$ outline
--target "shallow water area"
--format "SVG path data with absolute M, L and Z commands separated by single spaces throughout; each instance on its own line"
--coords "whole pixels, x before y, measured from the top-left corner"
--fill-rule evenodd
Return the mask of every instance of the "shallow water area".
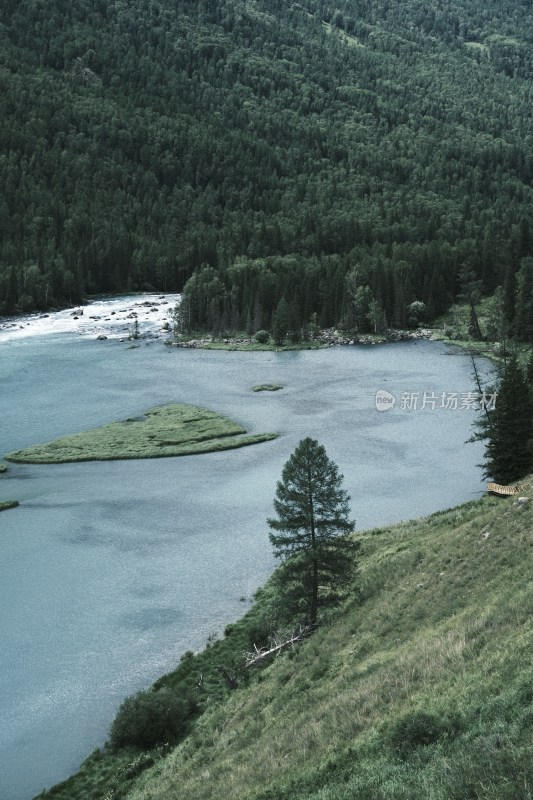
M 0 479 L 0 499 L 19 498 L 21 507 L 0 514 L 0 633 L 2 644 L 0 655 L 0 799 L 26 800 L 42 789 L 68 776 L 94 748 L 104 743 L 109 725 L 121 700 L 175 666 L 185 649 L 198 649 L 246 610 L 252 594 L 274 568 L 266 522 L 283 465 L 302 436 L 319 438 L 344 475 L 359 529 L 426 514 L 480 496 L 482 446 L 464 444 L 476 413 L 465 408 L 440 409 L 441 394 L 474 392 L 468 357 L 447 345 L 426 341 L 296 352 L 227 352 L 169 348 L 151 339 L 121 342 L 114 319 L 121 308 L 153 309 L 152 296 L 103 300 L 95 324 L 110 341 L 97 341 L 98 328 L 74 329 L 70 309 L 44 319 L 46 332 L 35 326 L 23 334 L 8 328 L 0 329 L 0 382 L 3 404 L 2 449 L 4 453 L 98 425 L 138 415 L 152 406 L 175 402 L 199 404 L 230 417 L 253 433 L 279 431 L 279 439 L 242 449 L 181 458 L 34 466 L 13 464 Z M 385 390 L 395 397 L 394 407 L 385 412 L 376 411 L 376 391 Z M 404 393 L 420 395 L 417 410 L 401 408 Z M 253 393 L 251 386 L 268 383 L 284 384 L 281 391 Z M 423 392 L 436 394 L 435 408 L 421 408 Z M 159 330 L 163 317 L 145 330 Z

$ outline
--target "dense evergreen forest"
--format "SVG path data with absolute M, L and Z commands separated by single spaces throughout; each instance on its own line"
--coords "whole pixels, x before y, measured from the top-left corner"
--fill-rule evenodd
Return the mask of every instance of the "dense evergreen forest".
M 377 0 L 216 0 L 4 0 L 0 12 L 0 308 L 5 314 L 80 301 L 86 294 L 139 289 L 181 290 L 188 280 L 182 325 L 187 328 L 260 329 L 282 319 L 287 331 L 311 323 L 374 330 L 431 320 L 456 300 L 501 288 L 499 296 L 504 323 L 526 342 L 533 337 L 533 21 L 530 0 L 401 1 Z

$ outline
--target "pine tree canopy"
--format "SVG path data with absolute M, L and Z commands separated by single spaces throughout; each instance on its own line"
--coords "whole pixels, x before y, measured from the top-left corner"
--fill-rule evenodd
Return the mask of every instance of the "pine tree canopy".
M 484 467 L 486 477 L 491 477 L 498 483 L 507 483 L 518 480 L 531 471 L 533 464 L 531 445 L 531 426 L 532 414 L 531 403 L 527 381 L 517 360 L 516 356 L 512 356 L 508 361 L 499 386 L 496 406 L 487 420 L 481 421 L 479 438 L 487 438 Z
M 324 447 L 310 437 L 302 440 L 283 468 L 282 479 L 278 482 L 274 506 L 278 516 L 267 521 L 274 532 L 270 533 L 275 555 L 284 562 L 278 573 L 278 584 L 286 606 L 292 612 L 304 613 L 311 624 L 316 624 L 319 608 L 338 601 L 352 578 L 356 569 L 356 553 L 360 543 L 345 535 L 353 530 L 355 522 L 349 519 L 349 496 L 342 486 L 343 476 L 339 474 L 338 467 L 328 457 Z

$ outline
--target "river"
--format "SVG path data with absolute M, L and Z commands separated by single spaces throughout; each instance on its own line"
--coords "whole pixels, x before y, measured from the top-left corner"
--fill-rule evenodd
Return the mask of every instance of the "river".
M 254 591 L 274 568 L 266 521 L 283 464 L 303 436 L 317 437 L 344 475 L 358 530 L 422 515 L 480 496 L 482 445 L 466 443 L 476 413 L 467 407 L 466 393 L 474 390 L 469 360 L 456 349 L 441 343 L 422 341 L 310 351 L 247 353 L 170 348 L 155 340 L 122 341 L 132 303 L 148 303 L 141 309 L 163 321 L 166 309 L 148 312 L 153 298 L 122 298 L 101 303 L 90 325 L 90 306 L 76 322 L 72 311 L 13 323 L 0 329 L 1 445 L 3 453 L 142 412 L 152 406 L 169 402 L 190 402 L 216 410 L 243 424 L 251 433 L 278 431 L 279 439 L 248 448 L 181 458 L 39 466 L 15 465 L 0 480 L 0 499 L 20 499 L 20 508 L 0 513 L 0 641 L 0 797 L 4 800 L 28 800 L 37 792 L 68 776 L 94 748 L 103 744 L 110 723 L 122 699 L 174 667 L 185 649 L 198 649 L 246 610 Z M 397 402 L 389 411 L 376 411 L 376 391 L 388 391 Z M 252 393 L 252 384 L 281 383 L 285 388 L 277 393 Z M 150 332 L 150 324 L 142 318 L 141 332 Z M 457 392 L 457 409 L 449 399 Z M 451 408 L 441 408 L 443 395 Z

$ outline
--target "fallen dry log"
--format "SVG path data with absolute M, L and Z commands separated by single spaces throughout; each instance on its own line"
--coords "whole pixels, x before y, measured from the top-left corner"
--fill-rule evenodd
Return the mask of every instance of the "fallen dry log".
M 251 667 L 259 665 L 270 659 L 279 655 L 287 648 L 293 648 L 298 644 L 315 629 L 315 625 L 306 625 L 300 624 L 298 628 L 291 633 L 289 637 L 273 637 L 267 647 L 259 648 L 254 644 L 254 650 L 245 654 L 245 663 L 246 667 Z

